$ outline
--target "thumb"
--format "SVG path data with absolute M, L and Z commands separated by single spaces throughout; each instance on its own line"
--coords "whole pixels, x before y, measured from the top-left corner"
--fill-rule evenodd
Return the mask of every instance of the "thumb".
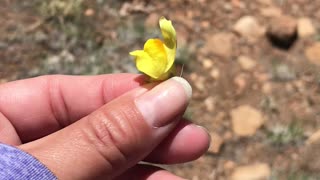
M 186 108 L 191 95 L 191 86 L 183 79 L 178 77 L 174 77 L 156 86 L 154 84 L 147 87 L 140 87 L 121 96 L 73 124 L 53 134 L 38 140 L 21 146 L 22 149 L 33 155 L 43 163 L 60 179 L 84 179 L 111 178 L 120 174 L 140 161 L 146 156 L 172 131 Z M 155 86 L 150 90 L 150 86 Z

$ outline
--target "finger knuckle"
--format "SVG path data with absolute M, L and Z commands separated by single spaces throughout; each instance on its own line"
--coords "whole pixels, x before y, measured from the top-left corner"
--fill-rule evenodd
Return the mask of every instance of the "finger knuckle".
M 95 147 L 102 156 L 111 164 L 116 165 L 122 162 L 126 162 L 128 157 L 130 157 L 130 152 L 134 149 L 138 149 L 141 143 L 143 137 L 140 130 L 135 126 L 139 126 L 137 122 L 141 121 L 141 119 L 139 120 L 138 114 L 131 108 L 120 107 L 120 108 L 113 109 L 105 108 L 104 110 L 98 111 L 89 116 L 88 119 L 91 129 L 92 136 L 94 140 L 92 142 Z

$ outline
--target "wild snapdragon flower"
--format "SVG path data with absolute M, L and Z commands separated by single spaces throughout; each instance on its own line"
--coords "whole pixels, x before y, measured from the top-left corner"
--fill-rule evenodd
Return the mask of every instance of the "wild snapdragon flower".
M 134 56 L 137 69 L 150 77 L 151 77 L 151 81 L 160 81 L 168 79 L 175 72 L 175 68 L 174 63 L 176 53 L 177 45 L 176 32 L 173 26 L 171 21 L 163 17 L 161 17 L 159 21 L 161 32 L 163 37 L 163 41 L 159 39 L 150 39 L 145 42 L 143 50 L 138 50 L 130 52 L 130 55 Z

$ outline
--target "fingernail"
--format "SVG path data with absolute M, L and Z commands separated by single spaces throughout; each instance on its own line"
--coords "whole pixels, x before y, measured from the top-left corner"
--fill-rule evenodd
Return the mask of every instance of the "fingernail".
M 208 150 L 211 145 L 212 141 L 212 138 L 209 132 L 205 127 L 197 125 L 194 126 L 199 129 L 203 132 L 205 133 L 209 140 L 209 141 L 208 145 L 206 149 Z
M 158 85 L 149 91 L 142 95 L 138 97 L 135 101 L 136 106 L 144 118 L 151 127 L 161 127 L 166 125 L 173 121 L 178 115 L 182 115 L 185 110 L 190 99 L 192 94 L 192 89 L 189 83 L 184 79 L 180 77 L 174 77 Z

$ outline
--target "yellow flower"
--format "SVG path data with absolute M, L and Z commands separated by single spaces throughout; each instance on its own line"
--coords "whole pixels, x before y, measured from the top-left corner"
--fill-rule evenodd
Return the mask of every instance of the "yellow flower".
M 176 31 L 172 25 L 171 21 L 161 16 L 159 23 L 162 34 L 164 40 L 162 41 L 159 39 L 150 39 L 145 42 L 143 50 L 137 50 L 129 53 L 135 57 L 136 66 L 138 70 L 142 72 L 151 77 L 151 80 L 155 81 L 159 80 L 159 81 L 168 79 L 172 75 L 175 70 L 174 63 L 176 52 L 177 44 L 176 35 Z

